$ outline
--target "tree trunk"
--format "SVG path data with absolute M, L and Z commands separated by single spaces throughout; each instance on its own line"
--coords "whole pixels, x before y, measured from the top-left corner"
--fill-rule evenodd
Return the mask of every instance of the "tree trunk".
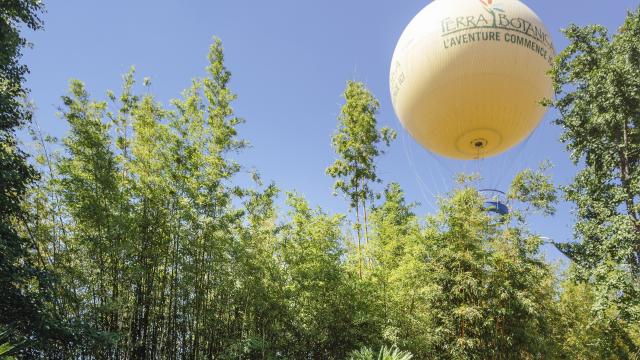
M 366 200 L 363 200 L 363 204 L 364 224 L 364 235 L 365 245 L 369 244 L 368 243 L 369 238 L 368 237 L 368 228 L 367 209 L 367 205 Z
M 362 259 L 361 238 L 360 229 L 361 223 L 360 225 L 359 205 L 359 201 L 356 205 L 356 226 L 357 234 L 358 248 L 357 246 L 358 252 L 358 253 L 359 275 L 362 280 L 363 273 L 362 268 Z

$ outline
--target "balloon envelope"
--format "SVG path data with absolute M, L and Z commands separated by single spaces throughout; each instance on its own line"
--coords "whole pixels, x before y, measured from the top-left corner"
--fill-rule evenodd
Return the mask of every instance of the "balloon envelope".
M 550 35 L 537 15 L 523 3 L 517 0 L 435 0 L 423 9 L 409 24 L 399 39 L 392 61 L 390 76 L 391 95 L 395 111 L 406 130 L 424 147 L 440 155 L 460 159 L 473 159 L 497 155 L 520 143 L 537 127 L 546 110 L 539 102 L 545 98 L 551 98 L 553 91 L 551 80 L 547 73 L 554 56 L 554 49 Z

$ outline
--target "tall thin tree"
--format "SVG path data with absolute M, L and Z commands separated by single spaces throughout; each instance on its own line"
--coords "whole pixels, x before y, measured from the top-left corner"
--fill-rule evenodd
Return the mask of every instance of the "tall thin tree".
M 359 82 L 349 81 L 343 95 L 345 102 L 338 117 L 338 128 L 332 139 L 332 145 L 338 157 L 327 169 L 326 173 L 336 180 L 334 189 L 343 193 L 349 201 L 349 205 L 356 213 L 356 229 L 358 245 L 360 274 L 362 277 L 362 240 L 361 231 L 364 230 L 364 238 L 365 244 L 368 239 L 367 210 L 370 202 L 374 197 L 374 192 L 372 184 L 381 181 L 377 174 L 375 161 L 378 156 L 384 153 L 383 144 L 389 146 L 396 136 L 395 131 L 387 127 L 378 129 L 376 116 L 379 110 L 379 102 L 363 84 Z M 360 213 L 361 207 L 365 218 L 361 222 Z
M 594 283 L 597 290 L 593 309 L 602 312 L 613 306 L 624 319 L 640 321 L 640 10 L 629 14 L 619 32 L 610 38 L 603 26 L 579 27 L 571 24 L 565 31 L 570 43 L 559 55 L 554 65 L 552 73 L 556 88 L 557 100 L 549 103 L 560 111 L 560 116 L 556 122 L 564 130 L 561 140 L 566 144 L 574 163 L 584 165 L 570 185 L 564 188 L 566 198 L 577 206 L 577 222 L 574 226 L 577 243 L 565 246 L 564 250 L 577 264 L 575 276 Z

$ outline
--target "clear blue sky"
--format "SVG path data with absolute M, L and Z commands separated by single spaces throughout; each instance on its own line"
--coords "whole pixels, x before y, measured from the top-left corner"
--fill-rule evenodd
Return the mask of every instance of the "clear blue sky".
M 334 157 L 330 142 L 342 100 L 340 96 L 348 79 L 363 80 L 380 100 L 382 106 L 378 123 L 398 129 L 400 137 L 379 163 L 379 171 L 385 181 L 400 182 L 410 200 L 420 202 L 418 214 L 433 212 L 435 195 L 445 192 L 452 184 L 452 172 L 481 169 L 486 179 L 482 186 L 505 188 L 514 172 L 549 159 L 556 165 L 552 172 L 558 183 L 567 183 L 576 172 L 558 140 L 560 129 L 551 123 L 556 114 L 551 110 L 528 143 L 504 155 L 478 164 L 440 159 L 426 152 L 404 133 L 393 112 L 388 91 L 388 68 L 397 39 L 410 19 L 431 1 L 329 0 L 316 1 L 286 0 L 263 1 L 211 0 L 188 1 L 148 0 L 122 1 L 46 0 L 45 31 L 27 34 L 35 47 L 25 52 L 24 60 L 32 70 L 27 83 L 37 107 L 36 119 L 44 130 L 56 136 L 63 136 L 67 126 L 54 116 L 71 77 L 84 81 L 94 96 L 104 98 L 106 89 L 120 89 L 121 76 L 134 64 L 139 79 L 151 77 L 153 91 L 163 103 L 178 96 L 194 77 L 203 76 L 208 47 L 214 34 L 222 39 L 226 50 L 226 64 L 233 74 L 232 89 L 240 96 L 234 107 L 238 115 L 248 120 L 239 133 L 254 145 L 240 157 L 244 166 L 256 168 L 266 181 L 273 180 L 283 190 L 297 190 L 313 203 L 333 212 L 346 212 L 345 200 L 331 196 L 332 180 L 323 173 Z M 613 33 L 622 22 L 627 11 L 637 9 L 638 0 L 568 0 L 556 1 L 530 0 L 525 2 L 543 19 L 553 36 L 558 51 L 567 43 L 559 31 L 569 23 L 606 25 Z M 533 230 L 563 241 L 571 240 L 571 207 L 565 204 L 553 220 L 532 219 Z M 551 259 L 559 257 L 555 250 L 546 248 Z

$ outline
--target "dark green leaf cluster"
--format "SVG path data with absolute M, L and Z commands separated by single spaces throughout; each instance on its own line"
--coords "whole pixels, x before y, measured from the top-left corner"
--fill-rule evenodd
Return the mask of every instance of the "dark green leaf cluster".
M 30 186 L 39 178 L 35 170 L 27 161 L 27 155 L 19 148 L 15 133 L 21 127 L 30 123 L 32 116 L 30 107 L 26 105 L 27 90 L 23 85 L 28 68 L 20 62 L 23 49 L 29 44 L 21 35 L 21 29 L 38 30 L 42 25 L 38 15 L 43 9 L 40 0 L 11 0 L 0 2 L 0 290 L 0 330 L 3 334 L 0 346 L 5 356 L 18 353 L 25 358 L 43 357 L 60 358 L 55 352 L 47 352 L 51 347 L 66 347 L 70 344 L 82 342 L 83 333 L 81 327 L 71 324 L 71 319 L 65 320 L 60 316 L 55 297 L 56 278 L 45 266 L 42 252 L 35 240 L 30 216 L 24 212 L 23 202 Z

